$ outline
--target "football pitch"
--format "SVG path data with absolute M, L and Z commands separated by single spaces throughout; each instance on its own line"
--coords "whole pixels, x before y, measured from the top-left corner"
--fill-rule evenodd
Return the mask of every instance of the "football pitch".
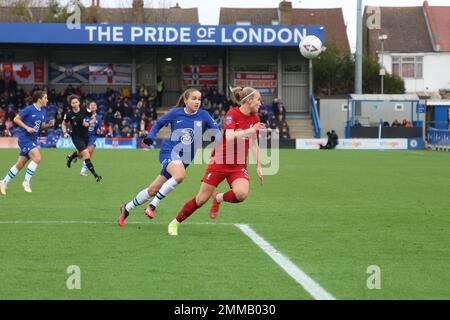
M 43 160 L 31 182 L 33 193 L 26 194 L 21 187 L 25 169 L 9 184 L 6 196 L 0 195 L 0 299 L 289 299 L 314 299 L 314 295 L 277 263 L 282 256 L 335 299 L 450 299 L 450 154 L 426 151 L 316 151 L 280 150 L 280 167 L 278 175 L 266 176 L 264 186 L 259 186 L 254 168 L 250 167 L 251 184 L 249 198 L 242 204 L 223 203 L 218 218 L 214 221 L 209 218 L 210 201 L 180 226 L 178 237 L 168 237 L 167 226 L 184 204 L 197 193 L 206 165 L 190 165 L 185 181 L 159 204 L 154 220 L 150 220 L 143 215 L 144 205 L 132 211 L 125 228 L 118 228 L 119 203 L 129 201 L 159 173 L 158 150 L 97 150 L 92 159 L 96 169 L 104 178 L 99 184 L 91 177 L 79 177 L 80 162 L 67 169 L 64 159 L 69 150 L 41 149 Z M 0 149 L 0 179 L 17 159 L 18 150 Z M 69 266 L 77 266 L 80 271 L 80 289 L 68 289 Z M 243 225 L 256 233 L 267 245 L 259 246 L 241 229 Z M 221 183 L 219 191 L 229 190 L 227 183 Z

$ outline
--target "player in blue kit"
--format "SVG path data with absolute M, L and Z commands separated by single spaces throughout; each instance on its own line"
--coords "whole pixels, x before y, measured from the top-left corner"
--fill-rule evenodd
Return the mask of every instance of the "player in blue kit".
M 221 137 L 221 132 L 217 125 L 206 110 L 200 109 L 201 99 L 201 93 L 196 88 L 189 88 L 180 97 L 175 108 L 172 109 L 159 119 L 152 128 L 148 135 L 144 140 L 144 144 L 151 145 L 156 137 L 159 130 L 164 126 L 171 125 L 171 135 L 170 139 L 164 141 L 160 149 L 159 158 L 162 168 L 161 172 L 149 186 L 141 191 L 129 202 L 120 206 L 120 216 L 118 222 L 119 226 L 123 227 L 128 216 L 131 210 L 147 201 L 152 197 L 154 197 L 150 205 L 146 208 L 145 213 L 151 220 L 154 216 L 154 212 L 160 201 L 164 198 L 179 184 L 184 180 L 186 173 L 186 169 L 194 158 L 197 148 L 202 146 L 203 136 L 206 130 L 212 129 L 211 136 L 215 136 L 215 144 Z
M 10 168 L 6 176 L 0 183 L 0 192 L 5 196 L 8 184 L 18 173 L 31 158 L 31 161 L 27 167 L 26 174 L 22 186 L 26 192 L 32 192 L 30 185 L 30 181 L 38 166 L 41 161 L 41 156 L 38 148 L 38 144 L 37 140 L 41 130 L 53 127 L 55 123 L 54 119 L 46 123 L 46 112 L 43 108 L 47 105 L 48 99 L 45 91 L 34 91 L 33 98 L 34 103 L 21 110 L 18 115 L 15 116 L 14 123 L 20 127 L 18 138 L 18 142 L 20 149 L 19 157 L 17 163 Z
M 94 122 L 90 122 L 90 119 L 88 118 L 87 117 L 86 121 L 91 123 L 90 124 L 88 131 L 89 131 L 88 152 L 89 151 L 91 158 L 95 150 L 96 144 L 97 134 L 99 134 L 101 130 L 102 123 L 102 119 L 100 115 L 97 114 L 97 104 L 95 101 L 91 101 L 88 105 L 88 109 L 90 109 L 92 114 L 95 118 Z M 88 169 L 85 162 L 84 161 L 80 172 L 81 177 L 82 176 L 87 176 L 86 170 Z

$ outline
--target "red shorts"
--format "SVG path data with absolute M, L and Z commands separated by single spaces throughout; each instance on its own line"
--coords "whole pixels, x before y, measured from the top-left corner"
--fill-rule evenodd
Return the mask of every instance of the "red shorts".
M 212 185 L 216 187 L 226 178 L 230 188 L 233 181 L 240 178 L 244 179 L 249 180 L 248 172 L 246 168 L 241 168 L 231 169 L 220 167 L 212 166 L 208 166 L 206 171 L 201 181 L 208 184 Z

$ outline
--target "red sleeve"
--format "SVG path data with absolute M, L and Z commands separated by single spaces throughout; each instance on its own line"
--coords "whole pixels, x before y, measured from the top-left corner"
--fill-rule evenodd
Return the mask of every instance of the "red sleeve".
M 237 117 L 235 111 L 234 113 L 234 109 L 230 109 L 226 114 L 225 116 L 224 123 L 224 131 L 228 129 L 235 130 L 236 128 Z

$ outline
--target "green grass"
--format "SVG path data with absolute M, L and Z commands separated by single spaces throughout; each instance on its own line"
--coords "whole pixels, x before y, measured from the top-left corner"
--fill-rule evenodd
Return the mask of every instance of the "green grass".
M 211 221 L 208 216 L 209 202 L 180 226 L 179 237 L 166 236 L 167 223 L 172 220 L 184 203 L 197 193 L 206 165 L 192 165 L 188 170 L 187 179 L 168 197 L 161 202 L 154 220 L 150 222 L 143 215 L 144 206 L 136 209 L 127 221 L 140 223 L 129 223 L 123 230 L 115 225 L 120 202 L 129 201 L 160 172 L 156 151 L 142 151 L 97 150 L 92 161 L 104 180 L 97 184 L 92 177 L 79 177 L 79 163 L 71 169 L 65 168 L 64 156 L 68 150 L 42 149 L 43 160 L 32 181 L 33 194 L 26 194 L 21 187 L 24 171 L 9 185 L 7 196 L 0 196 L 0 299 L 311 299 L 310 295 L 291 278 L 234 225 L 221 223 L 246 223 L 338 299 L 450 299 L 450 198 L 449 194 L 450 154 L 422 151 L 313 151 L 281 150 L 279 174 L 266 177 L 263 188 L 257 183 L 254 168 L 249 168 L 252 180 L 249 198 L 241 205 L 223 204 L 217 222 L 213 224 L 192 224 Z M 0 149 L 0 174 L 2 179 L 17 157 L 18 150 Z M 81 290 L 67 290 L 68 265 L 78 265 L 81 269 Z M 381 290 L 369 290 L 366 285 L 369 265 L 378 265 L 381 269 Z M 4 221 L 96 221 L 101 223 L 10 224 Z M 228 190 L 224 182 L 218 190 Z

